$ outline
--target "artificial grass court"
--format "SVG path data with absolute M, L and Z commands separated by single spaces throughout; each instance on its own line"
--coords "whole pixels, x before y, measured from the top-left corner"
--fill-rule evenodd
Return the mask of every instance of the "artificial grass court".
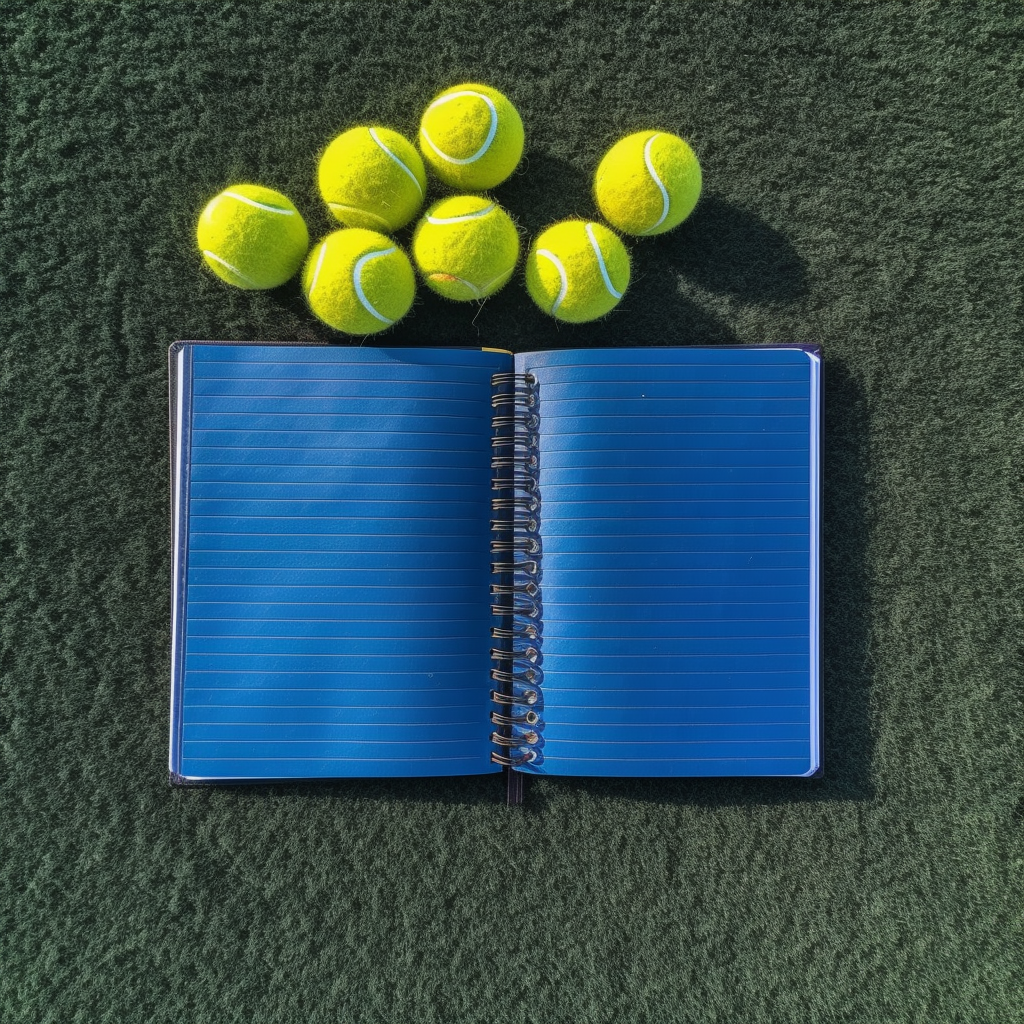
M 0 241 L 2 644 L 0 655 L 0 1018 L 5 1022 L 577 1022 L 1022 1021 L 1024 767 L 1021 738 L 1024 403 L 1022 204 L 1024 17 L 1020 5 L 508 4 L 6 4 L 0 5 L 3 214 Z M 422 105 L 441 88 L 463 80 L 489 82 L 512 96 L 527 125 L 527 163 L 495 195 L 529 233 L 572 214 L 594 216 L 587 183 L 601 154 L 618 136 L 653 125 L 692 142 L 705 170 L 705 197 L 679 231 L 633 244 L 633 285 L 608 319 L 576 328 L 543 317 L 518 280 L 482 307 L 450 305 L 421 287 L 413 313 L 384 343 L 499 345 L 515 348 L 818 341 L 825 347 L 825 778 L 809 781 L 531 781 L 524 811 L 505 809 L 499 777 L 184 790 L 167 786 L 170 573 L 166 347 L 176 339 L 337 340 L 305 310 L 296 283 L 259 295 L 224 288 L 193 252 L 194 219 L 210 197 L 232 181 L 260 181 L 294 198 L 318 238 L 331 227 L 315 191 L 316 154 L 342 128 L 379 122 L 413 134 Z

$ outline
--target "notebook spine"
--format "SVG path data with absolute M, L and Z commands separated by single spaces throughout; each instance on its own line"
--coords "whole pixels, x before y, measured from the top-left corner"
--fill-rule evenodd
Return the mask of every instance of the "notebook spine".
M 493 374 L 492 503 L 492 612 L 500 621 L 492 630 L 493 639 L 491 680 L 496 684 L 490 695 L 497 708 L 491 713 L 493 751 L 491 761 L 511 769 L 537 760 L 542 728 L 542 699 L 539 639 L 541 626 L 538 455 L 536 378 L 531 374 L 506 373 Z

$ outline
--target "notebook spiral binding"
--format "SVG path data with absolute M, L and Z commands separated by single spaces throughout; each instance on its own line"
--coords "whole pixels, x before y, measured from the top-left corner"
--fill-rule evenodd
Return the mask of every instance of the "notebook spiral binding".
M 489 716 L 495 728 L 490 738 L 497 749 L 490 755 L 493 762 L 510 769 L 534 762 L 539 756 L 542 700 L 540 658 L 539 516 L 537 412 L 536 378 L 531 374 L 505 373 L 492 375 L 493 438 L 492 521 L 492 612 L 501 622 L 491 630 L 493 639 L 491 680 L 498 684 L 491 692 L 491 700 L 499 707 Z M 521 800 L 521 775 L 509 772 L 509 803 Z

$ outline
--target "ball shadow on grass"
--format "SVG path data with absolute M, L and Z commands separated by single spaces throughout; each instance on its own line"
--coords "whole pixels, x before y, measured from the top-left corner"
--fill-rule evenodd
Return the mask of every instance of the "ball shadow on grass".
M 807 296 L 809 287 L 806 264 L 788 238 L 753 212 L 743 208 L 716 194 L 705 194 L 692 215 L 676 230 L 649 240 L 637 239 L 635 245 L 649 247 L 650 255 L 696 286 L 711 293 L 732 296 L 744 303 L 793 303 Z

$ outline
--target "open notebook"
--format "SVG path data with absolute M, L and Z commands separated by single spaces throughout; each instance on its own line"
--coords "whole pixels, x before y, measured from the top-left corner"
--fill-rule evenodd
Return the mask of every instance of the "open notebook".
M 178 343 L 171 348 L 174 570 L 170 770 L 178 783 L 511 772 L 579 776 L 812 776 L 820 771 L 819 576 L 821 361 L 813 346 L 567 350 L 515 355 L 497 351 L 201 343 Z

